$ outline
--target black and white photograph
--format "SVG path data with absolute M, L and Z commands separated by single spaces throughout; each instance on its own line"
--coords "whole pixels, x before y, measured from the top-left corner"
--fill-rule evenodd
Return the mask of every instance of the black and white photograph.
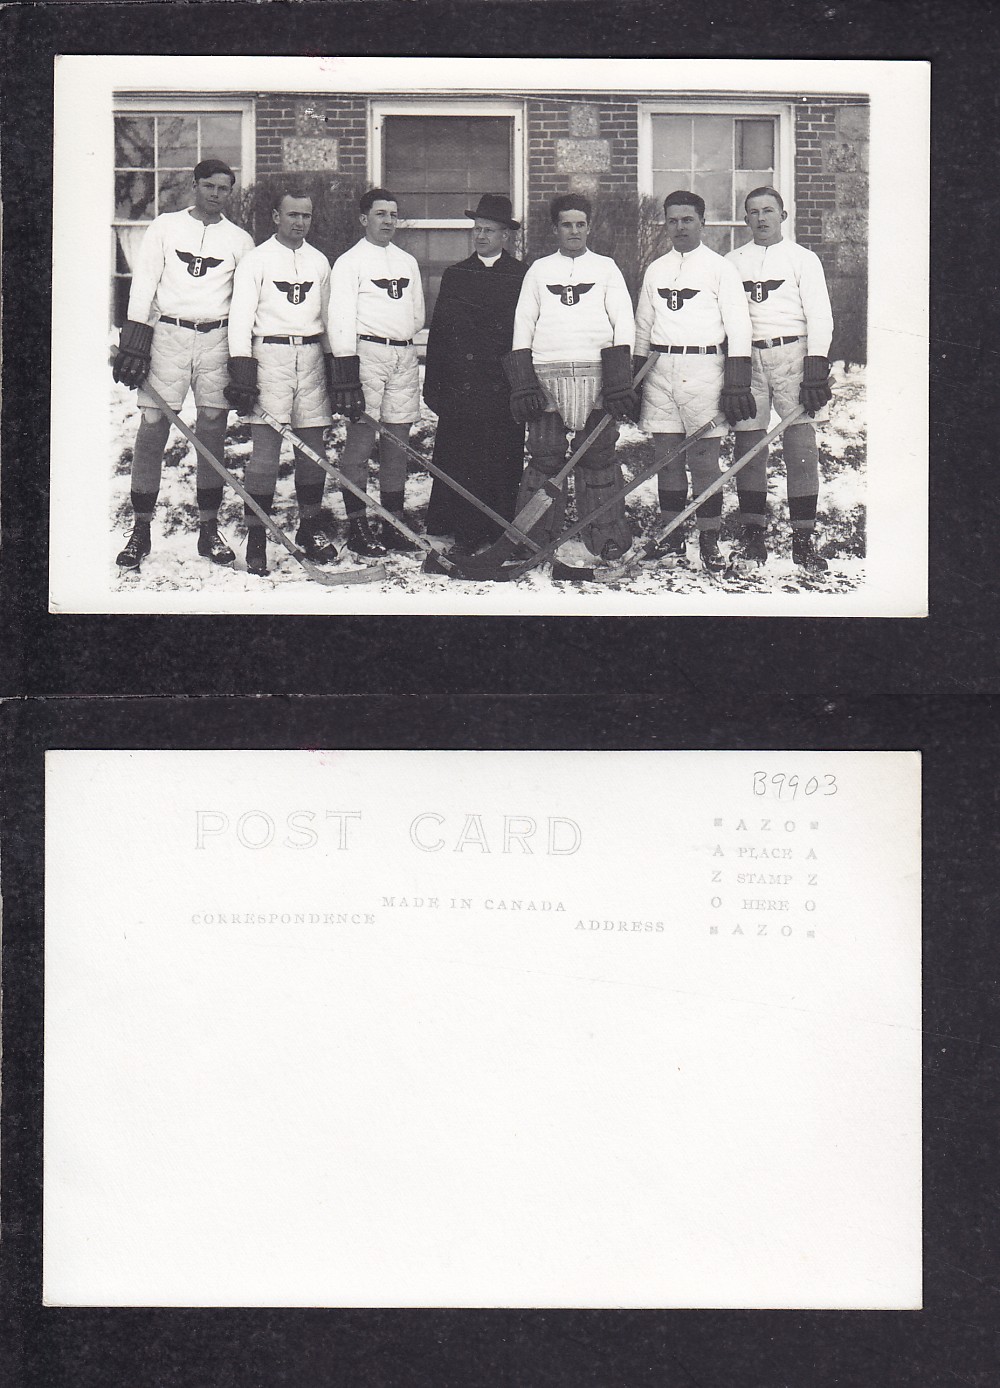
M 897 211 L 927 188 L 929 66 L 920 62 L 341 58 L 174 58 L 62 56 L 56 63 L 51 584 L 52 612 L 904 616 L 926 613 L 927 228 Z

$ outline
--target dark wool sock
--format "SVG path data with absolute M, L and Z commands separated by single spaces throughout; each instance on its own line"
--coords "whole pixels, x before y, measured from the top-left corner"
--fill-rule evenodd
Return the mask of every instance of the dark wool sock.
M 658 493 L 659 505 L 661 512 L 672 517 L 682 511 L 687 503 L 687 490 L 672 490 L 660 489 Z
M 788 497 L 789 517 L 793 528 L 800 529 L 811 529 L 815 527 L 818 495 Z
M 148 524 L 152 517 L 157 501 L 158 493 L 143 493 L 132 490 L 130 498 L 134 514 L 136 520 Z
M 199 518 L 202 523 L 216 520 L 222 501 L 223 493 L 222 486 L 209 488 L 196 487 L 196 497 L 199 514 Z
M 723 498 L 721 490 L 708 499 L 696 512 L 696 516 L 699 521 L 721 518 L 723 503 Z
M 301 519 L 310 519 L 320 514 L 324 487 L 324 481 L 295 484 L 295 490 L 299 513 Z
M 343 489 L 342 495 L 348 519 L 356 518 L 364 514 L 368 508 L 365 505 L 355 494 Z
M 253 499 L 267 515 L 270 515 L 273 502 L 273 493 L 250 493 Z M 244 508 L 245 516 L 245 522 L 248 528 L 264 528 L 263 523 L 246 503 Z
M 394 514 L 398 515 L 402 514 L 404 507 L 404 491 L 388 491 L 383 488 L 380 494 L 381 504 L 388 510 Z
M 751 523 L 760 523 L 758 518 L 767 516 L 767 492 L 747 491 L 738 489 L 738 496 L 740 516 L 745 524 L 752 517 Z

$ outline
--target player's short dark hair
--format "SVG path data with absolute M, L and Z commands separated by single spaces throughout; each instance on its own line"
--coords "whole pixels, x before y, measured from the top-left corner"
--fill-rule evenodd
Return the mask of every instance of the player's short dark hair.
M 704 199 L 690 190 L 675 190 L 667 195 L 662 202 L 665 215 L 669 206 L 692 206 L 696 211 L 700 219 L 704 222 L 706 209 Z
M 195 182 L 221 174 L 230 177 L 231 185 L 235 186 L 236 178 L 232 169 L 220 159 L 208 158 L 198 163 L 193 170 L 193 178 Z
M 398 200 L 394 194 L 384 187 L 375 187 L 366 191 L 359 200 L 360 214 L 367 215 L 376 201 L 381 200 L 398 204 Z
M 307 190 L 286 184 L 281 184 L 272 191 L 271 205 L 272 211 L 280 211 L 281 204 L 286 196 L 297 200 L 308 199 L 311 203 L 314 201 L 311 193 Z
M 756 197 L 769 196 L 775 199 L 778 204 L 780 210 L 785 211 L 782 197 L 777 189 L 769 185 L 759 187 L 752 190 L 746 195 L 744 202 L 744 210 L 747 211 L 747 207 L 750 199 Z
M 589 222 L 592 217 L 592 205 L 589 199 L 581 194 L 568 193 L 560 195 L 553 199 L 550 205 L 550 218 L 553 226 L 557 226 L 559 217 L 564 212 L 572 210 L 583 212 Z

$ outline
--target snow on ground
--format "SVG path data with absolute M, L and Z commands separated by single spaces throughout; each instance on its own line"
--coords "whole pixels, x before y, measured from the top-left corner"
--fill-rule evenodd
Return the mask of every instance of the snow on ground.
M 710 577 L 697 563 L 697 537 L 689 535 L 689 567 L 637 564 L 599 583 L 574 584 L 553 582 L 548 564 L 528 572 L 509 587 L 554 598 L 562 588 L 578 594 L 612 589 L 623 594 L 718 594 L 720 590 L 749 593 L 845 593 L 864 585 L 866 469 L 865 368 L 835 363 L 830 423 L 820 433 L 821 482 L 817 547 L 831 565 L 828 576 L 808 575 L 792 564 L 784 484 L 784 466 L 780 443 L 772 447 L 768 475 L 772 523 L 768 534 L 769 560 L 765 567 L 739 579 Z M 114 469 L 108 560 L 112 590 L 169 593 L 195 589 L 224 595 L 261 594 L 262 588 L 311 582 L 299 564 L 275 542 L 268 542 L 270 576 L 263 580 L 245 572 L 243 503 L 227 488 L 220 517 L 221 527 L 238 556 L 235 568 L 216 567 L 196 554 L 195 450 L 173 429 L 165 454 L 160 498 L 152 528 L 153 548 L 137 574 L 119 570 L 114 559 L 130 529 L 129 478 L 132 445 L 138 421 L 135 392 L 114 384 L 111 404 Z M 385 579 L 363 586 L 369 592 L 451 593 L 458 585 L 464 594 L 495 591 L 496 584 L 467 582 L 421 572 L 422 555 L 389 555 L 384 561 Z M 291 445 L 284 443 L 274 513 L 277 522 L 293 539 L 298 520 L 293 487 Z M 628 477 L 652 460 L 652 442 L 635 425 L 624 425 L 617 452 Z M 658 515 L 655 477 L 636 490 L 628 499 L 628 515 L 635 535 L 648 531 Z M 433 479 L 414 463 L 406 485 L 407 521 L 421 532 Z M 250 426 L 231 415 L 225 462 L 240 479 L 250 452 Z M 412 447 L 430 458 L 436 418 L 426 411 L 412 432 Z M 735 484 L 727 486 L 723 528 L 723 553 L 737 537 Z M 326 489 L 325 506 L 343 533 L 345 515 L 340 493 L 331 481 Z M 345 427 L 339 420 L 328 433 L 329 458 L 335 463 L 342 449 Z M 347 553 L 330 571 L 356 569 L 359 563 Z M 196 416 L 190 397 L 180 415 L 192 427 Z M 723 442 L 723 462 L 732 461 L 732 437 Z M 379 495 L 373 472 L 370 492 Z

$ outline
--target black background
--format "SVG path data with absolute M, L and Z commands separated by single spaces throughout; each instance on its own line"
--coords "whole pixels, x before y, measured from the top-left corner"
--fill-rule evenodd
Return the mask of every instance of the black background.
M 995 69 L 1000 23 L 986 4 L 962 9 L 902 4 L 678 7 L 543 0 L 501 4 L 368 1 L 362 4 L 12 6 L 4 14 L 3 166 L 4 260 L 3 548 L 0 552 L 4 779 L 3 1237 L 0 1248 L 8 1372 L 0 1378 L 18 1388 L 330 1385 L 692 1385 L 696 1388 L 865 1388 L 964 1384 L 994 1388 L 998 1380 L 998 1014 L 996 925 L 996 645 L 998 120 Z M 221 747 L 918 747 L 925 755 L 925 1308 L 922 1312 L 96 1311 L 40 1307 L 43 753 L 47 747 Z M 46 610 L 52 56 L 57 52 L 622 56 L 926 58 L 933 62 L 933 170 L 930 202 L 920 188 L 899 218 L 932 223 L 931 616 L 925 620 L 218 617 L 50 616 Z

